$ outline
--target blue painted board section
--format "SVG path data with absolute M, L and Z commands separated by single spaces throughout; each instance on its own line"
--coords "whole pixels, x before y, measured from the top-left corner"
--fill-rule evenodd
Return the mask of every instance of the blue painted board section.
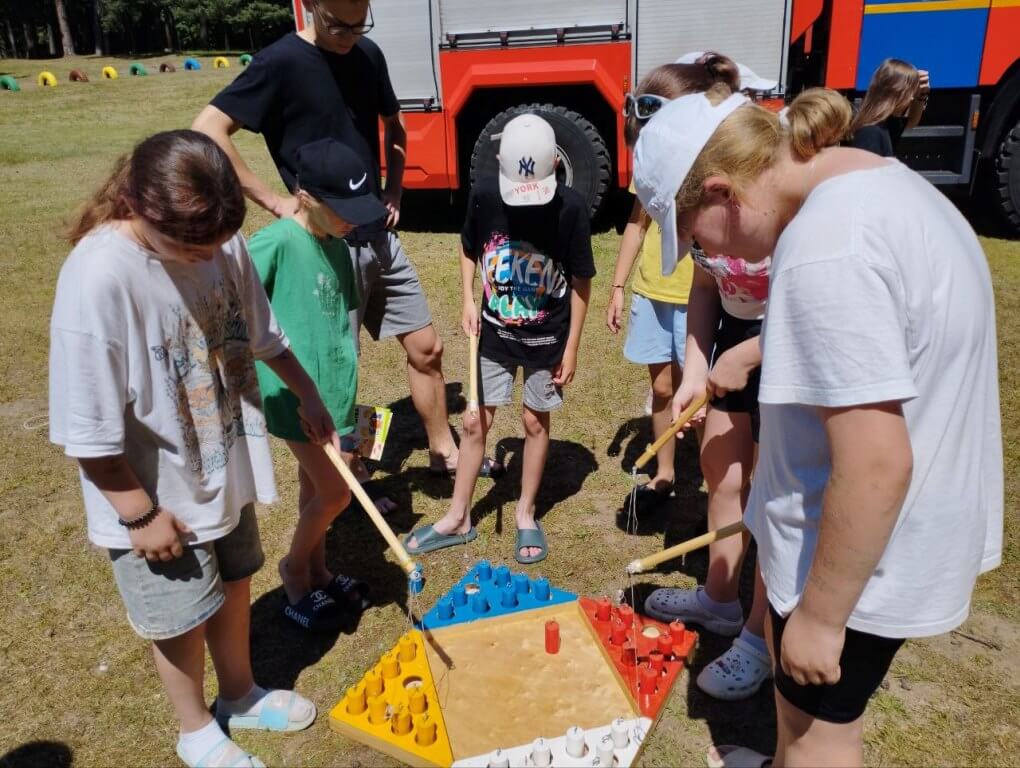
M 858 90 L 865 91 L 874 72 L 884 59 L 892 57 L 902 59 L 930 72 L 932 88 L 971 87 L 977 85 L 989 13 L 988 9 L 955 10 L 878 14 L 864 14 L 856 86 Z
M 544 578 L 531 579 L 526 573 L 512 573 L 506 565 L 493 566 L 487 561 L 480 561 L 449 591 L 444 595 L 418 623 L 420 629 L 433 629 L 491 618 L 574 601 L 578 595 L 554 587 Z

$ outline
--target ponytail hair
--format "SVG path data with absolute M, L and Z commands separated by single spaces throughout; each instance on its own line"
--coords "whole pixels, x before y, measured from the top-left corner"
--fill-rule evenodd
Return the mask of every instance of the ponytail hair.
M 794 153 L 801 159 L 806 160 L 814 156 L 823 149 L 838 144 L 848 136 L 852 115 L 852 109 L 847 99 L 835 91 L 824 88 L 810 88 L 798 95 L 791 103 L 785 113 L 787 133 Z
M 736 63 L 730 58 L 718 53 L 706 52 L 694 63 L 686 64 L 666 64 L 653 69 L 642 79 L 634 93 L 657 95 L 667 99 L 675 99 L 685 95 L 707 91 L 715 85 L 722 84 L 731 92 L 738 92 L 740 82 L 739 69 Z M 634 146 L 644 122 L 630 114 L 625 121 L 625 138 L 628 145 Z
M 67 233 L 70 241 L 75 245 L 88 233 L 102 224 L 137 216 L 170 239 L 187 245 L 206 245 L 215 243 L 239 230 L 245 218 L 246 206 L 240 182 L 228 157 L 214 141 L 204 134 L 189 130 L 176 130 L 156 134 L 140 142 L 131 153 L 118 159 L 109 177 L 77 211 Z
M 822 88 L 813 88 L 805 91 L 792 101 L 783 118 L 759 105 L 750 103 L 739 108 L 721 123 L 699 155 L 681 187 L 677 197 L 678 211 L 692 210 L 702 205 L 705 181 L 712 176 L 720 176 L 728 179 L 738 198 L 743 189 L 776 163 L 782 151 L 788 146 L 799 160 L 808 160 L 827 147 L 836 145 L 847 136 L 852 112 L 846 98 L 834 91 Z M 705 95 L 714 104 L 720 104 L 730 94 L 713 87 Z

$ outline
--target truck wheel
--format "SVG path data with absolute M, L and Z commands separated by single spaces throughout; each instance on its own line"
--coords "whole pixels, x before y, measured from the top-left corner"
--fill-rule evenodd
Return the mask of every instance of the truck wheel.
M 535 113 L 550 123 L 555 133 L 560 163 L 557 173 L 558 180 L 578 191 L 587 202 L 592 216 L 600 209 L 609 187 L 611 162 L 607 145 L 593 124 L 581 115 L 568 109 L 550 104 L 531 104 L 516 106 L 503 111 L 489 121 L 478 136 L 471 156 L 470 173 L 472 185 L 479 176 L 498 173 L 498 141 L 492 140 L 511 119 L 525 113 Z
M 1007 133 L 1000 146 L 996 162 L 998 198 L 1000 209 L 1007 221 L 1016 231 L 1020 231 L 1020 122 Z

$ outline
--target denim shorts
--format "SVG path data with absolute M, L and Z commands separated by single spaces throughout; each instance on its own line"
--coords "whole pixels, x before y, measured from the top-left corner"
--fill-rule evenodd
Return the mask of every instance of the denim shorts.
M 687 305 L 670 303 L 651 299 L 633 292 L 627 336 L 624 347 L 624 355 L 630 362 L 647 365 L 673 362 L 682 367 L 684 363 L 687 331 Z
M 254 506 L 249 504 L 242 509 L 238 525 L 228 534 L 220 539 L 186 547 L 182 557 L 166 562 L 151 562 L 129 550 L 109 549 L 114 577 L 126 609 L 129 622 L 137 634 L 146 640 L 164 640 L 179 636 L 202 624 L 221 607 L 225 599 L 223 582 L 239 581 L 252 575 L 260 569 L 264 561 Z
M 479 398 L 482 405 L 492 407 L 508 405 L 512 402 L 513 385 L 519 365 L 492 360 L 481 355 L 479 364 L 480 370 L 480 389 Z M 550 412 L 558 409 L 563 405 L 562 389 L 552 382 L 553 373 L 550 369 L 524 367 L 524 385 L 523 404 L 534 412 Z

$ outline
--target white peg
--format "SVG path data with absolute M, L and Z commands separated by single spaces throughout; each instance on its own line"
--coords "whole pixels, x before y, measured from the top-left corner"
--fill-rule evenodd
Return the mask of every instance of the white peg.
M 566 730 L 565 743 L 567 753 L 572 757 L 579 758 L 584 756 L 586 748 L 583 730 L 575 725 Z
M 628 725 L 623 718 L 616 718 L 611 725 L 611 733 L 613 742 L 615 747 L 620 749 L 628 747 L 629 742 L 629 730 Z
M 550 748 L 545 739 L 540 737 L 532 743 L 531 759 L 535 766 L 540 768 L 544 768 L 552 765 L 552 753 Z

